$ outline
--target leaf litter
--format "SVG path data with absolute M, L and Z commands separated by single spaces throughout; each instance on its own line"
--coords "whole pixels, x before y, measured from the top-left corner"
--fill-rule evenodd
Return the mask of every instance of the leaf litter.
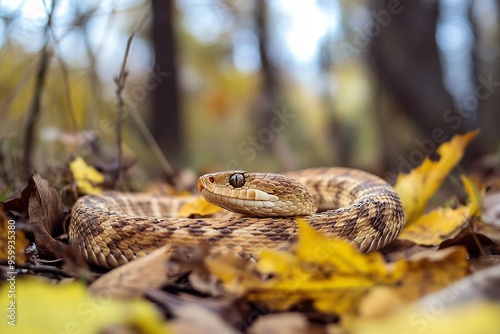
M 333 332 L 354 333 L 420 332 L 439 333 L 453 328 L 455 333 L 492 333 L 499 328 L 500 297 L 494 298 L 483 297 L 496 291 L 498 284 L 491 284 L 491 274 L 487 280 L 482 273 L 499 267 L 500 228 L 498 224 L 496 193 L 488 193 L 482 183 L 461 175 L 463 193 L 468 197 L 462 204 L 454 197 L 444 205 L 427 210 L 428 203 L 460 160 L 468 143 L 478 134 L 477 130 L 458 136 L 438 147 L 439 160 L 427 159 L 409 174 L 399 176 L 395 188 L 402 200 L 407 218 L 407 225 L 397 240 L 380 252 L 362 254 L 346 242 L 327 238 L 299 220 L 299 233 L 297 242 L 279 250 L 264 250 L 254 258 L 244 258 L 232 253 L 211 254 L 205 244 L 193 249 L 164 247 L 143 258 L 104 274 L 96 268 L 88 268 L 63 241 L 66 210 L 58 191 L 39 175 L 35 174 L 19 197 L 2 204 L 7 216 L 0 217 L 0 235 L 2 248 L 8 235 L 4 225 L 13 216 L 16 220 L 16 265 L 27 263 L 30 269 L 18 272 L 18 305 L 24 320 L 18 320 L 19 329 L 34 330 L 45 323 L 51 331 L 67 330 L 68 326 L 87 332 L 133 330 L 140 333 L 224 332 L 275 333 Z M 69 166 L 80 194 L 99 193 L 104 177 L 78 157 Z M 218 211 L 202 202 L 193 202 L 181 209 L 178 216 L 209 215 Z M 474 296 L 465 301 L 459 297 L 466 291 L 451 288 L 472 279 L 482 288 L 468 293 Z M 65 266 L 56 261 L 52 274 L 43 273 L 40 260 L 64 258 Z M 34 242 L 38 251 L 37 255 L 26 253 L 30 241 Z M 92 318 L 82 316 L 82 305 L 92 309 Z M 7 253 L 0 247 L 0 261 L 6 265 Z M 421 303 L 432 296 L 436 296 L 431 307 Z M 2 291 L 0 304 L 5 305 L 7 293 Z M 498 283 L 500 273 L 496 270 L 493 281 Z M 62 309 L 65 316 L 55 316 Z M 44 305 L 34 308 L 29 305 Z

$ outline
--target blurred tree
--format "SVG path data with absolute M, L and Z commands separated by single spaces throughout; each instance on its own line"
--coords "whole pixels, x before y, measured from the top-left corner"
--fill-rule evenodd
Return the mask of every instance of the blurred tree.
M 370 50 L 371 64 L 377 76 L 382 91 L 387 91 L 406 115 L 423 135 L 430 138 L 435 128 L 443 128 L 448 137 L 457 132 L 465 129 L 453 130 L 444 124 L 443 113 L 448 109 L 453 108 L 453 100 L 444 85 L 442 68 L 435 36 L 439 14 L 439 2 L 406 2 L 398 7 L 391 6 L 392 1 L 384 0 L 370 1 L 370 9 L 373 16 L 372 30 L 372 42 Z M 394 161 L 393 157 L 387 156 L 385 162 Z M 386 147 L 383 151 L 390 155 L 391 149 Z M 383 135 L 388 135 L 387 131 L 379 131 Z M 387 126 L 387 122 L 382 122 L 381 126 Z M 383 140 L 386 145 L 390 142 Z
M 266 127 L 269 123 L 272 116 L 272 110 L 277 104 L 277 91 L 278 87 L 276 70 L 271 61 L 269 55 L 269 35 L 268 12 L 268 4 L 264 1 L 257 1 L 255 10 L 257 33 L 261 65 L 262 83 L 262 89 L 259 104 L 258 113 L 259 111 L 258 120 L 259 129 L 260 128 Z
M 331 83 L 332 77 L 331 73 L 334 72 L 334 55 L 331 47 L 334 43 L 334 27 L 330 24 L 327 32 L 319 44 L 320 50 L 319 62 L 321 85 L 321 97 L 323 106 L 327 115 L 328 123 L 328 140 L 333 148 L 331 151 L 336 153 L 336 164 L 343 166 L 348 166 L 351 162 L 353 147 L 353 143 L 350 137 L 352 133 L 351 125 L 343 122 L 337 117 L 335 107 L 333 102 L 335 98 L 333 93 L 334 89 Z M 329 14 L 331 18 L 335 17 L 334 11 L 337 9 L 326 1 L 320 1 L 319 4 L 325 12 Z
M 154 70 L 157 74 L 167 72 L 168 76 L 162 76 L 162 81 L 153 89 L 153 106 L 151 122 L 153 135 L 168 159 L 172 161 L 178 166 L 182 165 L 186 158 L 180 107 L 180 98 L 178 82 L 177 59 L 177 50 L 174 31 L 175 9 L 175 1 L 152 0 L 153 21 L 152 28 L 152 38 L 154 46 L 155 58 L 155 65 Z
M 272 110 L 280 107 L 280 101 L 279 93 L 281 88 L 279 84 L 279 74 L 276 68 L 273 64 L 269 54 L 269 38 L 270 34 L 269 23 L 269 4 L 265 1 L 256 1 L 255 17 L 261 68 L 260 70 L 262 79 L 261 92 L 257 102 L 257 110 L 258 114 L 257 123 L 257 129 L 261 129 L 268 128 L 274 115 Z M 298 164 L 285 140 L 276 132 L 270 146 L 274 154 L 286 169 L 291 170 L 298 168 Z
M 477 71 L 476 82 L 478 102 L 478 110 L 479 126 L 482 132 L 479 138 L 480 142 L 475 144 L 474 148 L 478 155 L 485 152 L 492 152 L 500 150 L 500 146 L 498 129 L 500 124 L 500 114 L 499 110 L 500 102 L 500 52 L 499 48 L 500 44 L 500 25 L 497 20 L 495 29 L 481 35 L 477 28 L 479 22 L 472 20 L 477 43 L 474 49 L 475 51 L 473 55 L 474 63 L 474 67 Z M 496 18 L 500 17 L 500 0 L 496 0 Z M 476 17 L 476 19 L 481 19 L 481 17 Z M 481 145 L 479 149 L 476 146 Z M 483 54 L 487 54 L 486 58 Z

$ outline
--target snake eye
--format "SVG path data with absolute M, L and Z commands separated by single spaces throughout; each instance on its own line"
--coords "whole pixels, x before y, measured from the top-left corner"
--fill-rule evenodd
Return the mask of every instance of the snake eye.
M 208 180 L 210 183 L 214 183 L 215 180 L 214 177 L 210 176 L 208 179 Z
M 235 188 L 239 188 L 242 187 L 245 183 L 246 181 L 244 175 L 240 173 L 234 173 L 236 174 L 232 174 L 229 178 L 229 184 Z

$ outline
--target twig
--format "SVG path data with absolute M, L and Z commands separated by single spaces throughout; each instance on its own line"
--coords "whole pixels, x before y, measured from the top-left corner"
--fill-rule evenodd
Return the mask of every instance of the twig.
M 56 267 L 51 266 L 37 265 L 25 264 L 21 265 L 17 264 L 16 269 L 30 270 L 36 273 L 43 273 L 54 274 L 59 275 L 65 277 L 71 277 L 73 276 L 60 269 Z M 4 266 L 8 266 L 7 265 L 5 261 L 1 261 L 0 265 Z
M 35 126 L 40 114 L 41 106 L 41 100 L 44 87 L 50 55 L 48 50 L 50 38 L 50 28 L 52 24 L 52 18 L 57 1 L 54 0 L 48 13 L 47 23 L 45 29 L 45 42 L 41 51 L 41 57 L 37 73 L 34 92 L 33 103 L 27 117 L 27 121 L 25 129 L 23 133 L 23 147 L 22 164 L 23 174 L 29 176 L 32 171 L 32 156 L 34 136 Z
M 118 103 L 118 112 L 116 128 L 117 152 L 117 160 L 118 165 L 116 177 L 116 187 L 120 189 L 121 185 L 123 176 L 122 175 L 122 133 L 124 113 L 123 111 L 124 107 L 124 102 L 122 94 L 123 90 L 125 86 L 125 81 L 128 74 L 125 68 L 130 48 L 134 36 L 133 32 L 129 37 L 127 43 L 125 52 L 120 71 L 119 76 L 114 78 L 114 80 L 116 87 L 116 92 Z
M 150 130 L 141 116 L 137 111 L 133 109 L 130 112 L 133 118 L 139 129 L 149 145 L 160 164 L 163 170 L 167 176 L 171 177 L 174 175 L 174 171 L 161 149 Z
M 468 219 L 467 220 L 468 227 L 471 233 L 471 235 L 482 257 L 486 257 L 487 255 L 487 254 L 478 237 L 477 236 L 476 232 L 474 230 L 472 223 L 472 218 Z

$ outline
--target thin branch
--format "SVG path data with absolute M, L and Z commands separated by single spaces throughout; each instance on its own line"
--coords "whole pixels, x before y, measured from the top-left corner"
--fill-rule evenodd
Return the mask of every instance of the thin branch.
M 130 48 L 134 36 L 133 32 L 129 37 L 127 43 L 125 52 L 120 71 L 119 76 L 114 78 L 114 80 L 116 87 L 116 92 L 118 104 L 118 112 L 116 128 L 117 152 L 117 163 L 118 165 L 116 177 L 116 187 L 120 189 L 121 185 L 123 176 L 122 175 L 122 162 L 123 158 L 122 147 L 122 133 L 124 113 L 124 100 L 122 94 L 125 87 L 125 81 L 128 74 L 126 70 L 126 64 Z
M 146 140 L 146 141 L 152 150 L 154 154 L 161 166 L 166 175 L 170 177 L 174 176 L 174 171 L 163 152 L 154 137 L 152 133 L 141 116 L 135 109 L 130 111 L 133 118 L 139 129 Z
M 52 18 L 57 1 L 54 0 L 48 14 L 48 18 L 45 30 L 45 42 L 41 52 L 41 57 L 37 73 L 35 84 L 35 88 L 32 105 L 27 117 L 26 126 L 23 133 L 22 167 L 23 173 L 28 177 L 31 173 L 33 168 L 32 157 L 35 127 L 40 115 L 42 94 L 44 89 L 49 61 L 50 57 L 49 48 L 50 34 L 49 34 L 52 23 Z

